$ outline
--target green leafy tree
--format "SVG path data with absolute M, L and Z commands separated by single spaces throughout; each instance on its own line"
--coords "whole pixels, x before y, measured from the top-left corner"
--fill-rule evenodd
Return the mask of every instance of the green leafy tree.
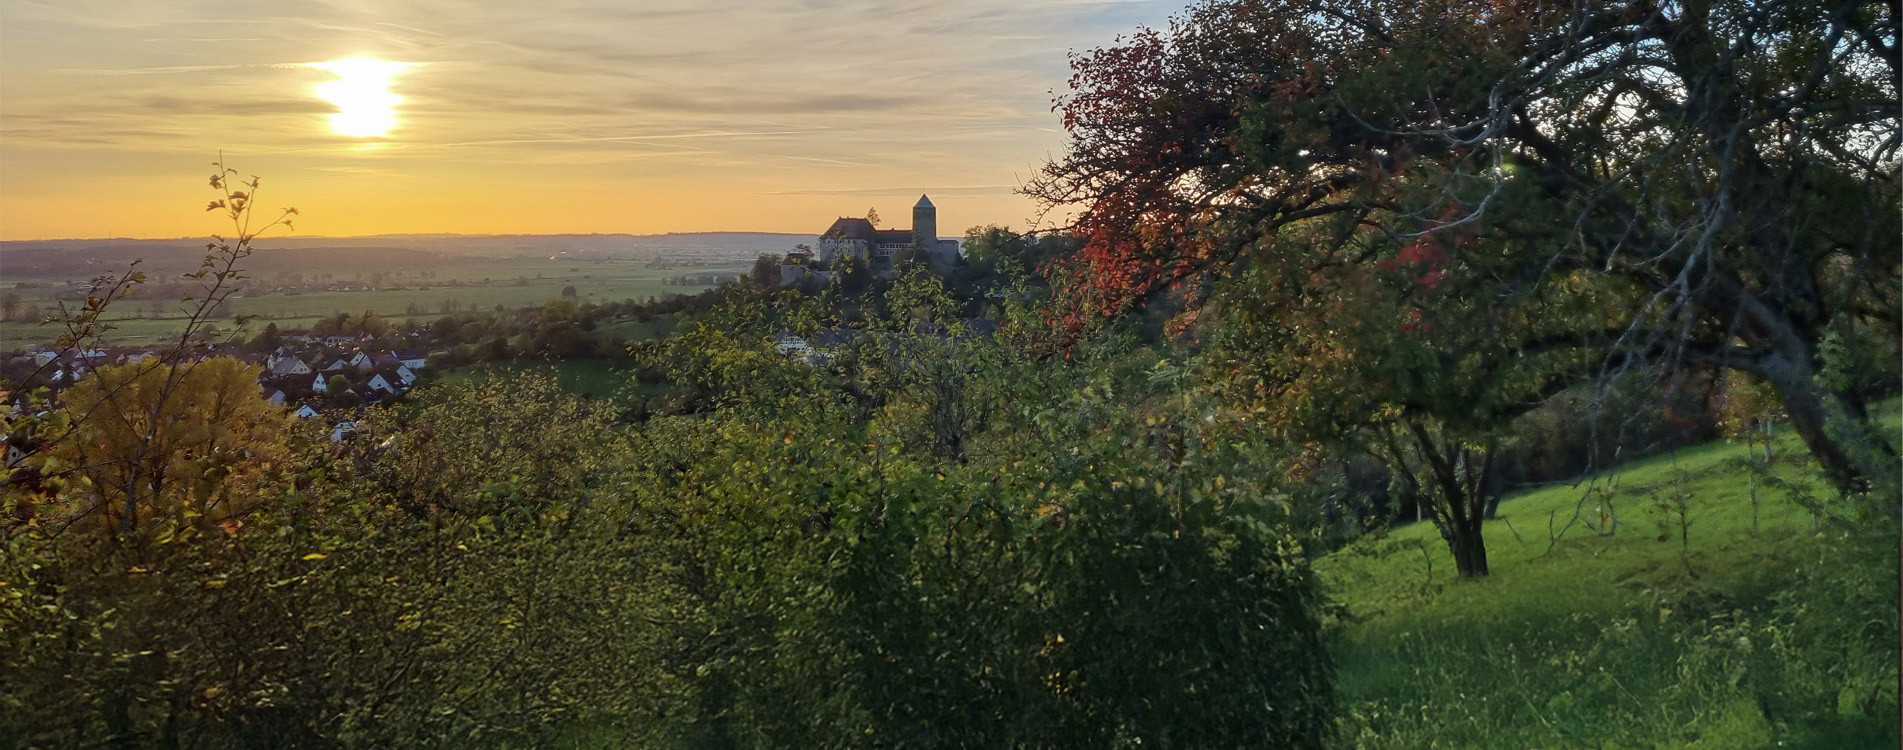
M 379 337 L 389 333 L 390 325 L 388 319 L 377 315 L 372 311 L 367 310 L 355 320 L 355 329 L 359 332 L 372 336 Z
M 834 274 L 834 283 L 842 295 L 852 297 L 863 294 L 872 282 L 872 272 L 867 259 L 856 254 L 843 253 L 832 260 L 832 270 Z
M 252 338 L 248 344 L 247 349 L 255 353 L 266 353 L 274 351 L 283 344 L 282 336 L 274 322 L 267 324 L 256 337 Z
M 678 345 L 697 359 L 674 379 L 735 384 L 711 411 L 649 420 L 636 439 L 638 505 L 655 509 L 654 529 L 673 529 L 690 576 L 686 641 L 695 643 L 682 742 L 700 745 L 799 746 L 850 735 L 873 745 L 1072 746 L 1178 741 L 1193 745 L 1319 746 L 1332 702 L 1314 614 L 1314 584 L 1282 533 L 1286 509 L 1270 455 L 1177 390 L 1184 380 L 1135 367 L 1126 344 L 1078 346 L 1069 361 L 1026 356 L 997 340 L 947 336 L 926 326 L 949 299 L 934 278 L 906 275 L 897 280 L 850 362 L 822 371 L 778 357 L 765 344 L 771 322 L 759 308 L 719 311 L 753 330 L 709 326 Z M 998 415 L 959 427 L 966 450 L 944 450 L 935 413 Z
M 1072 144 L 1032 190 L 1051 205 L 1075 208 L 1090 245 L 1078 257 L 1090 280 L 1070 295 L 1081 311 L 1105 313 L 1186 280 L 1197 290 L 1237 264 L 1259 261 L 1294 227 L 1312 242 L 1347 243 L 1363 230 L 1409 237 L 1478 223 L 1526 245 L 1520 265 L 1502 282 L 1568 285 L 1587 277 L 1602 289 L 1576 334 L 1613 370 L 1648 361 L 1743 370 L 1773 384 L 1797 433 L 1842 489 L 1896 497 L 1895 449 L 1863 416 L 1862 395 L 1821 376 L 1852 352 L 1895 350 L 1901 305 L 1895 286 L 1903 245 L 1891 216 L 1898 201 L 1898 63 L 1895 8 L 1866 2 L 1529 5 L 1505 9 L 1483 2 L 1228 0 L 1193 7 L 1166 32 L 1152 31 L 1076 58 L 1072 90 L 1059 103 Z M 1340 253 L 1333 259 L 1370 267 L 1382 256 Z M 1858 346 L 1826 347 L 1832 335 Z
M 749 277 L 754 284 L 764 289 L 777 289 L 780 283 L 781 275 L 780 267 L 782 259 L 779 255 L 763 253 L 758 256 L 750 272 Z

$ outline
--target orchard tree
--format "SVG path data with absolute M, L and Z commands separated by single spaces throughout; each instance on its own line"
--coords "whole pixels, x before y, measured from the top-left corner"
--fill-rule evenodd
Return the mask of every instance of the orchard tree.
M 1279 240 L 1285 245 L 1223 286 L 1201 313 L 1209 318 L 1200 327 L 1209 374 L 1230 403 L 1241 407 L 1288 444 L 1312 447 L 1291 467 L 1299 473 L 1320 462 L 1325 451 L 1345 448 L 1380 459 L 1441 534 L 1462 577 L 1487 576 L 1489 569 L 1481 528 L 1498 490 L 1492 460 L 1510 422 L 1576 381 L 1586 355 L 1572 341 L 1580 309 L 1596 303 L 1591 284 L 1547 284 L 1509 290 L 1490 272 L 1517 252 L 1513 243 L 1489 240 L 1475 223 L 1459 229 L 1423 235 L 1405 243 L 1375 233 L 1359 233 L 1340 246 L 1287 230 Z M 1371 264 L 1325 263 L 1315 253 L 1340 247 L 1383 258 Z
M 1075 260 L 1085 279 L 1069 296 L 1082 314 L 1109 312 L 1187 281 L 1187 303 L 1199 306 L 1222 273 L 1287 252 L 1295 236 L 1310 244 L 1292 273 L 1376 265 L 1394 257 L 1369 249 L 1368 236 L 1393 238 L 1390 248 L 1424 236 L 1482 226 L 1491 246 L 1514 248 L 1476 271 L 1508 292 L 1548 285 L 1575 286 L 1592 304 L 1567 321 L 1574 329 L 1527 345 L 1575 347 L 1604 369 L 1646 362 L 1736 369 L 1770 382 L 1800 436 L 1840 489 L 1895 488 L 1894 450 L 1864 417 L 1863 399 L 1841 372 L 1876 368 L 1894 374 L 1898 333 L 1902 236 L 1894 216 L 1899 199 L 1899 55 L 1896 5 L 1853 0 L 1652 2 L 1609 0 L 1509 5 L 1473 0 L 1224 0 L 1194 7 L 1164 31 L 1149 30 L 1074 59 L 1070 91 L 1057 102 L 1071 140 L 1066 156 L 1048 166 L 1030 191 L 1051 206 L 1074 209 L 1088 244 Z

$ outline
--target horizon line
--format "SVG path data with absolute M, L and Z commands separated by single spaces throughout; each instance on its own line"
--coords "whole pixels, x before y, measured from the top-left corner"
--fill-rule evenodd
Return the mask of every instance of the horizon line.
M 706 230 L 702 231 L 676 231 L 652 233 L 612 232 L 563 232 L 541 233 L 519 232 L 475 233 L 451 232 L 425 232 L 383 233 L 356 235 L 327 235 L 317 234 L 279 235 L 255 238 L 254 242 L 290 239 L 359 239 L 425 237 L 609 237 L 617 236 L 640 237 L 729 234 L 777 235 L 801 237 L 810 236 L 817 237 L 820 233 L 744 230 Z M 139 237 L 49 237 L 18 239 L 0 239 L 0 243 L 136 241 L 140 242 L 189 240 L 193 242 L 210 239 L 210 234 L 197 236 Z

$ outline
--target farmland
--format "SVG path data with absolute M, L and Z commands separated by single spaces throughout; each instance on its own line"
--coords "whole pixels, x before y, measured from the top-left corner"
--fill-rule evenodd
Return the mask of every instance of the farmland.
M 285 330 L 310 328 L 320 317 L 371 312 L 388 319 L 425 321 L 450 312 L 539 305 L 573 287 L 576 300 L 583 303 L 659 298 L 669 294 L 694 294 L 711 287 L 712 276 L 729 277 L 745 273 L 759 253 L 798 239 L 775 235 L 731 235 L 739 240 L 707 240 L 698 245 L 631 245 L 613 251 L 555 238 L 519 238 L 500 255 L 419 250 L 412 247 L 295 247 L 280 254 L 262 252 L 247 261 L 246 291 L 233 297 L 217 318 L 226 327 L 239 315 L 253 319 L 252 328 L 272 323 Z M 97 274 L 124 270 L 136 256 L 151 280 L 131 298 L 116 301 L 106 319 L 114 325 L 104 342 L 112 347 L 156 344 L 181 330 L 195 303 L 178 299 L 189 288 L 178 279 L 193 268 L 199 251 L 180 246 L 93 249 L 92 257 L 54 256 L 47 248 L 19 248 L 23 243 L 8 243 L 0 289 L 18 296 L 20 309 L 55 315 L 62 299 L 69 305 L 76 303 L 76 286 Z M 51 341 L 58 329 L 32 322 L 25 312 L 0 323 L 0 351 L 12 351 Z

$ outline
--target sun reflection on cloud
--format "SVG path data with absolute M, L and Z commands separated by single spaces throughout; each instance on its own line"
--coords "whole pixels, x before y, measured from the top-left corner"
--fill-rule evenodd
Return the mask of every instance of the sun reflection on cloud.
M 388 91 L 393 79 L 411 64 L 383 61 L 365 57 L 350 59 L 311 64 L 337 76 L 338 80 L 321 83 L 313 90 L 317 96 L 337 106 L 339 111 L 329 116 L 332 130 L 339 135 L 351 137 L 384 137 L 397 126 L 396 107 L 404 98 Z

